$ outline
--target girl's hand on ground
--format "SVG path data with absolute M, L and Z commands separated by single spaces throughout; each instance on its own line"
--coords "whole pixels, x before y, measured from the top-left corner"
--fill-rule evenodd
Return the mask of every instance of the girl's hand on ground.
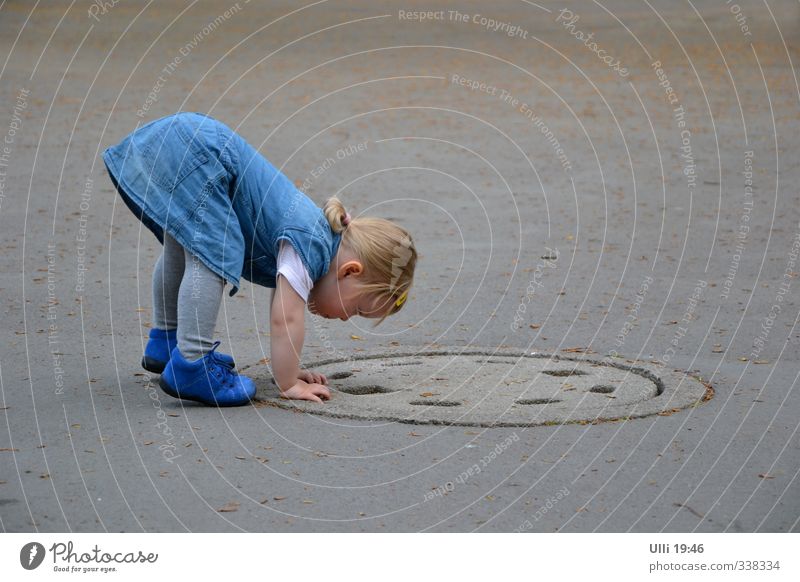
M 290 399 L 307 400 L 322 403 L 322 398 L 326 399 L 330 399 L 330 392 L 327 387 L 317 383 L 308 383 L 302 379 L 298 379 L 297 383 L 287 390 L 282 393 L 282 397 Z
M 323 384 L 327 385 L 328 383 L 327 377 L 324 374 L 312 372 L 309 370 L 301 370 L 298 377 L 299 379 L 311 384 L 315 383 L 318 384 Z

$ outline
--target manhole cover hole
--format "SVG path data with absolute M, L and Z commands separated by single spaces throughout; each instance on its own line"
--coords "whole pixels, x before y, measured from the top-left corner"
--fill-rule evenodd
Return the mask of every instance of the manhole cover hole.
M 708 399 L 713 391 L 695 377 L 648 363 L 628 360 L 602 361 L 580 356 L 572 357 L 534 353 L 530 354 L 492 350 L 454 350 L 419 353 L 368 354 L 353 358 L 326 360 L 308 365 L 309 369 L 327 375 L 333 398 L 324 404 L 281 399 L 271 377 L 255 377 L 259 385 L 256 405 L 271 405 L 333 417 L 413 423 L 476 426 L 527 426 L 608 420 L 670 414 Z

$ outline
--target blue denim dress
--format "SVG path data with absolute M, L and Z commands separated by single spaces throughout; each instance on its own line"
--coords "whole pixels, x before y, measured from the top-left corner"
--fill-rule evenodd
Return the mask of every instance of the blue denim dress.
M 163 244 L 163 231 L 167 232 L 209 268 L 232 285 L 231 296 L 238 292 L 240 277 L 266 287 L 276 287 L 277 258 L 281 239 L 287 239 L 299 254 L 313 282 L 318 281 L 328 270 L 341 242 L 341 233 L 334 233 L 320 208 L 246 141 L 223 123 L 202 113 L 181 112 L 148 123 L 127 136 L 118 144 L 104 150 L 103 159 L 113 183 L 126 205 Z

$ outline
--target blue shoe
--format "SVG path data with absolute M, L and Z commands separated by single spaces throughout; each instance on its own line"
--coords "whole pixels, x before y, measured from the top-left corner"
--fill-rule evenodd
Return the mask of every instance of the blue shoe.
M 240 375 L 233 370 L 232 359 L 224 354 L 216 354 L 216 348 L 221 344 L 217 340 L 209 352 L 196 361 L 189 361 L 184 358 L 178 348 L 174 348 L 168 363 L 162 373 L 159 382 L 160 387 L 171 396 L 195 401 L 214 406 L 237 406 L 247 404 L 256 393 L 256 386 L 250 378 Z
M 144 369 L 151 372 L 161 374 L 170 359 L 170 354 L 177 344 L 177 329 L 166 330 L 155 328 L 151 328 L 148 341 L 141 364 Z
M 154 373 L 161 374 L 169 361 L 173 350 L 177 345 L 177 330 L 164 330 L 156 328 L 152 328 L 149 333 L 149 338 L 141 364 L 144 369 Z M 234 359 L 228 355 L 219 353 L 217 357 L 233 367 L 235 367 Z

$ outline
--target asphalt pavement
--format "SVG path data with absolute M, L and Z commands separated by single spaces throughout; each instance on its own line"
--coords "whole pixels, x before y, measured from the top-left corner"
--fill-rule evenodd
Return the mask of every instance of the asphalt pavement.
M 324 2 L 313 4 L 241 1 L 192 3 L 6 2 L 0 6 L 0 335 L 0 529 L 6 532 L 325 531 L 800 532 L 799 372 L 800 92 L 797 75 L 800 8 L 794 1 L 539 3 Z M 329 321 L 307 314 L 303 364 L 376 353 L 498 349 L 648 362 L 701 379 L 711 390 L 698 406 L 608 422 L 495 427 L 430 425 L 324 416 L 260 403 L 233 409 L 216 409 L 172 399 L 139 364 L 151 320 L 150 276 L 161 246 L 123 204 L 106 175 L 100 153 L 141 124 L 179 110 L 207 112 L 237 130 L 319 204 L 337 194 L 352 214 L 389 217 L 412 231 L 419 255 L 415 284 L 402 311 L 374 329 L 371 320 Z M 262 397 L 269 382 L 269 290 L 246 283 L 233 299 L 225 295 L 217 326 L 221 348 L 258 380 Z

